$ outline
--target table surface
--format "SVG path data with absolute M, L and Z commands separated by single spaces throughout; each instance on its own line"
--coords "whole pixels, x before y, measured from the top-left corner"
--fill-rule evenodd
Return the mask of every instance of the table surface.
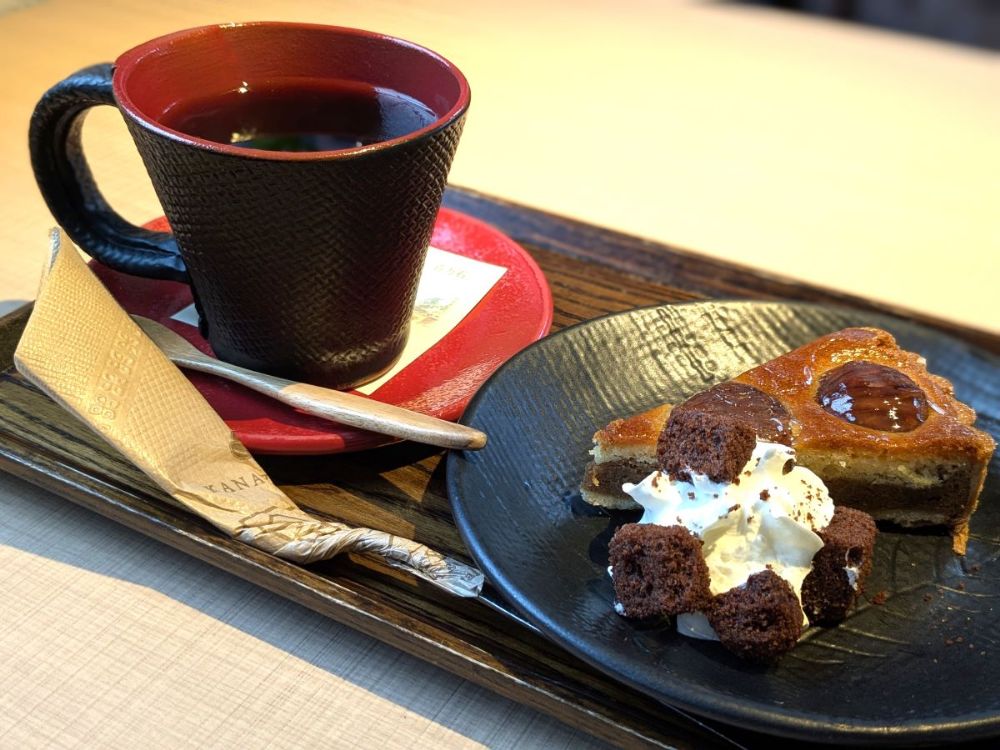
M 169 30 L 218 21 L 257 19 L 303 20 L 378 29 L 434 47 L 463 67 L 474 88 L 473 106 L 451 181 L 547 210 L 993 331 L 1000 331 L 1000 297 L 993 290 L 1000 244 L 994 200 L 1000 189 L 1000 64 L 992 53 L 763 9 L 711 2 L 552 2 L 281 2 L 157 3 L 0 0 L 0 62 L 9 73 L 0 82 L 0 312 L 33 297 L 51 219 L 32 182 L 25 141 L 26 120 L 39 93 L 66 74 Z M 582 747 L 599 744 L 555 722 L 6 476 L 0 479 L 0 745 L 46 746 L 296 747 L 305 746 Z M 118 115 L 107 107 L 90 115 L 84 138 L 99 185 L 122 214 L 138 222 L 158 213 L 157 202 Z

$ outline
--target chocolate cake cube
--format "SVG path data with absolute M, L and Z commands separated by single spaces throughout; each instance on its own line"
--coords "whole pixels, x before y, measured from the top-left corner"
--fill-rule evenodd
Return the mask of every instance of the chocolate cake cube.
M 715 597 L 706 614 L 722 645 L 741 658 L 754 663 L 769 663 L 793 648 L 802 632 L 802 610 L 791 584 L 769 569 L 751 575 L 745 583 Z
M 707 606 L 711 598 L 709 587 L 709 572 L 702 553 L 702 541 L 682 526 L 662 526 L 651 524 L 625 524 L 617 530 L 609 545 L 611 571 L 616 596 L 625 617 L 644 619 L 702 610 Z
M 825 545 L 815 554 L 811 571 L 804 580 L 802 590 L 802 605 L 812 625 L 832 625 L 844 620 L 849 610 L 855 603 L 871 570 L 874 544 L 877 533 L 875 522 L 868 513 L 844 506 L 838 506 L 828 526 L 818 533 Z M 847 566 L 854 570 L 853 577 L 846 571 Z
M 675 410 L 668 419 L 659 439 L 657 452 L 661 467 L 675 480 L 691 481 L 691 472 L 705 474 L 714 482 L 738 482 L 738 477 L 752 454 L 756 444 L 756 434 L 753 428 L 745 422 L 734 417 L 715 413 L 707 413 L 691 410 Z

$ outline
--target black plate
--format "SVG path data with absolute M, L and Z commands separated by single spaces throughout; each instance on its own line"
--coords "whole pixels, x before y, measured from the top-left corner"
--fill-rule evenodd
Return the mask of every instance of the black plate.
M 668 627 L 643 630 L 612 612 L 613 591 L 606 573 L 607 543 L 615 528 L 638 514 L 600 514 L 581 503 L 576 489 L 588 458 L 592 433 L 611 419 L 684 397 L 831 331 L 852 325 L 876 325 L 892 332 L 903 347 L 924 354 L 932 371 L 951 379 L 958 397 L 978 410 L 980 428 L 1000 435 L 1000 359 L 934 331 L 875 314 L 806 305 L 724 302 L 646 308 L 590 321 L 559 332 L 519 353 L 485 384 L 468 408 L 463 421 L 490 433 L 486 449 L 448 457 L 448 487 L 458 527 L 471 552 L 490 580 L 526 618 L 555 641 L 602 670 L 664 702 L 735 725 L 815 741 L 881 743 L 944 741 L 1000 734 L 1000 468 L 995 457 L 965 558 L 953 556 L 945 535 L 881 533 L 867 593 L 886 592 L 887 600 L 881 607 L 863 600 L 854 614 L 837 628 L 810 629 L 800 644 L 772 668 L 748 667 L 714 643 L 685 639 Z

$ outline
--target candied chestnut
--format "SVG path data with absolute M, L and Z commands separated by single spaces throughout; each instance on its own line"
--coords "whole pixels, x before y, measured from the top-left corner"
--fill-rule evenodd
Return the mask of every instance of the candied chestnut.
M 926 420 L 928 408 L 926 397 L 922 389 L 908 376 L 890 367 L 862 360 L 849 362 L 825 374 L 820 381 L 817 393 L 817 401 L 829 413 L 852 424 L 883 431 L 904 432 L 917 428 Z

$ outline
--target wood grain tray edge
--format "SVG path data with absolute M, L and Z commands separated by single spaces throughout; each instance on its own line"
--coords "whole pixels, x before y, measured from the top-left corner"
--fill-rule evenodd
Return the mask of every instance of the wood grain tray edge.
M 451 188 L 446 193 L 444 202 L 448 207 L 477 217 L 499 228 L 523 244 L 557 252 L 582 261 L 614 269 L 650 281 L 691 292 L 694 297 L 724 299 L 795 300 L 867 310 L 893 315 L 938 329 L 995 353 L 1000 353 L 1000 336 L 984 329 L 964 325 L 901 306 L 871 300 L 852 294 L 822 287 L 713 257 L 694 251 L 667 245 L 531 208 L 466 189 Z

